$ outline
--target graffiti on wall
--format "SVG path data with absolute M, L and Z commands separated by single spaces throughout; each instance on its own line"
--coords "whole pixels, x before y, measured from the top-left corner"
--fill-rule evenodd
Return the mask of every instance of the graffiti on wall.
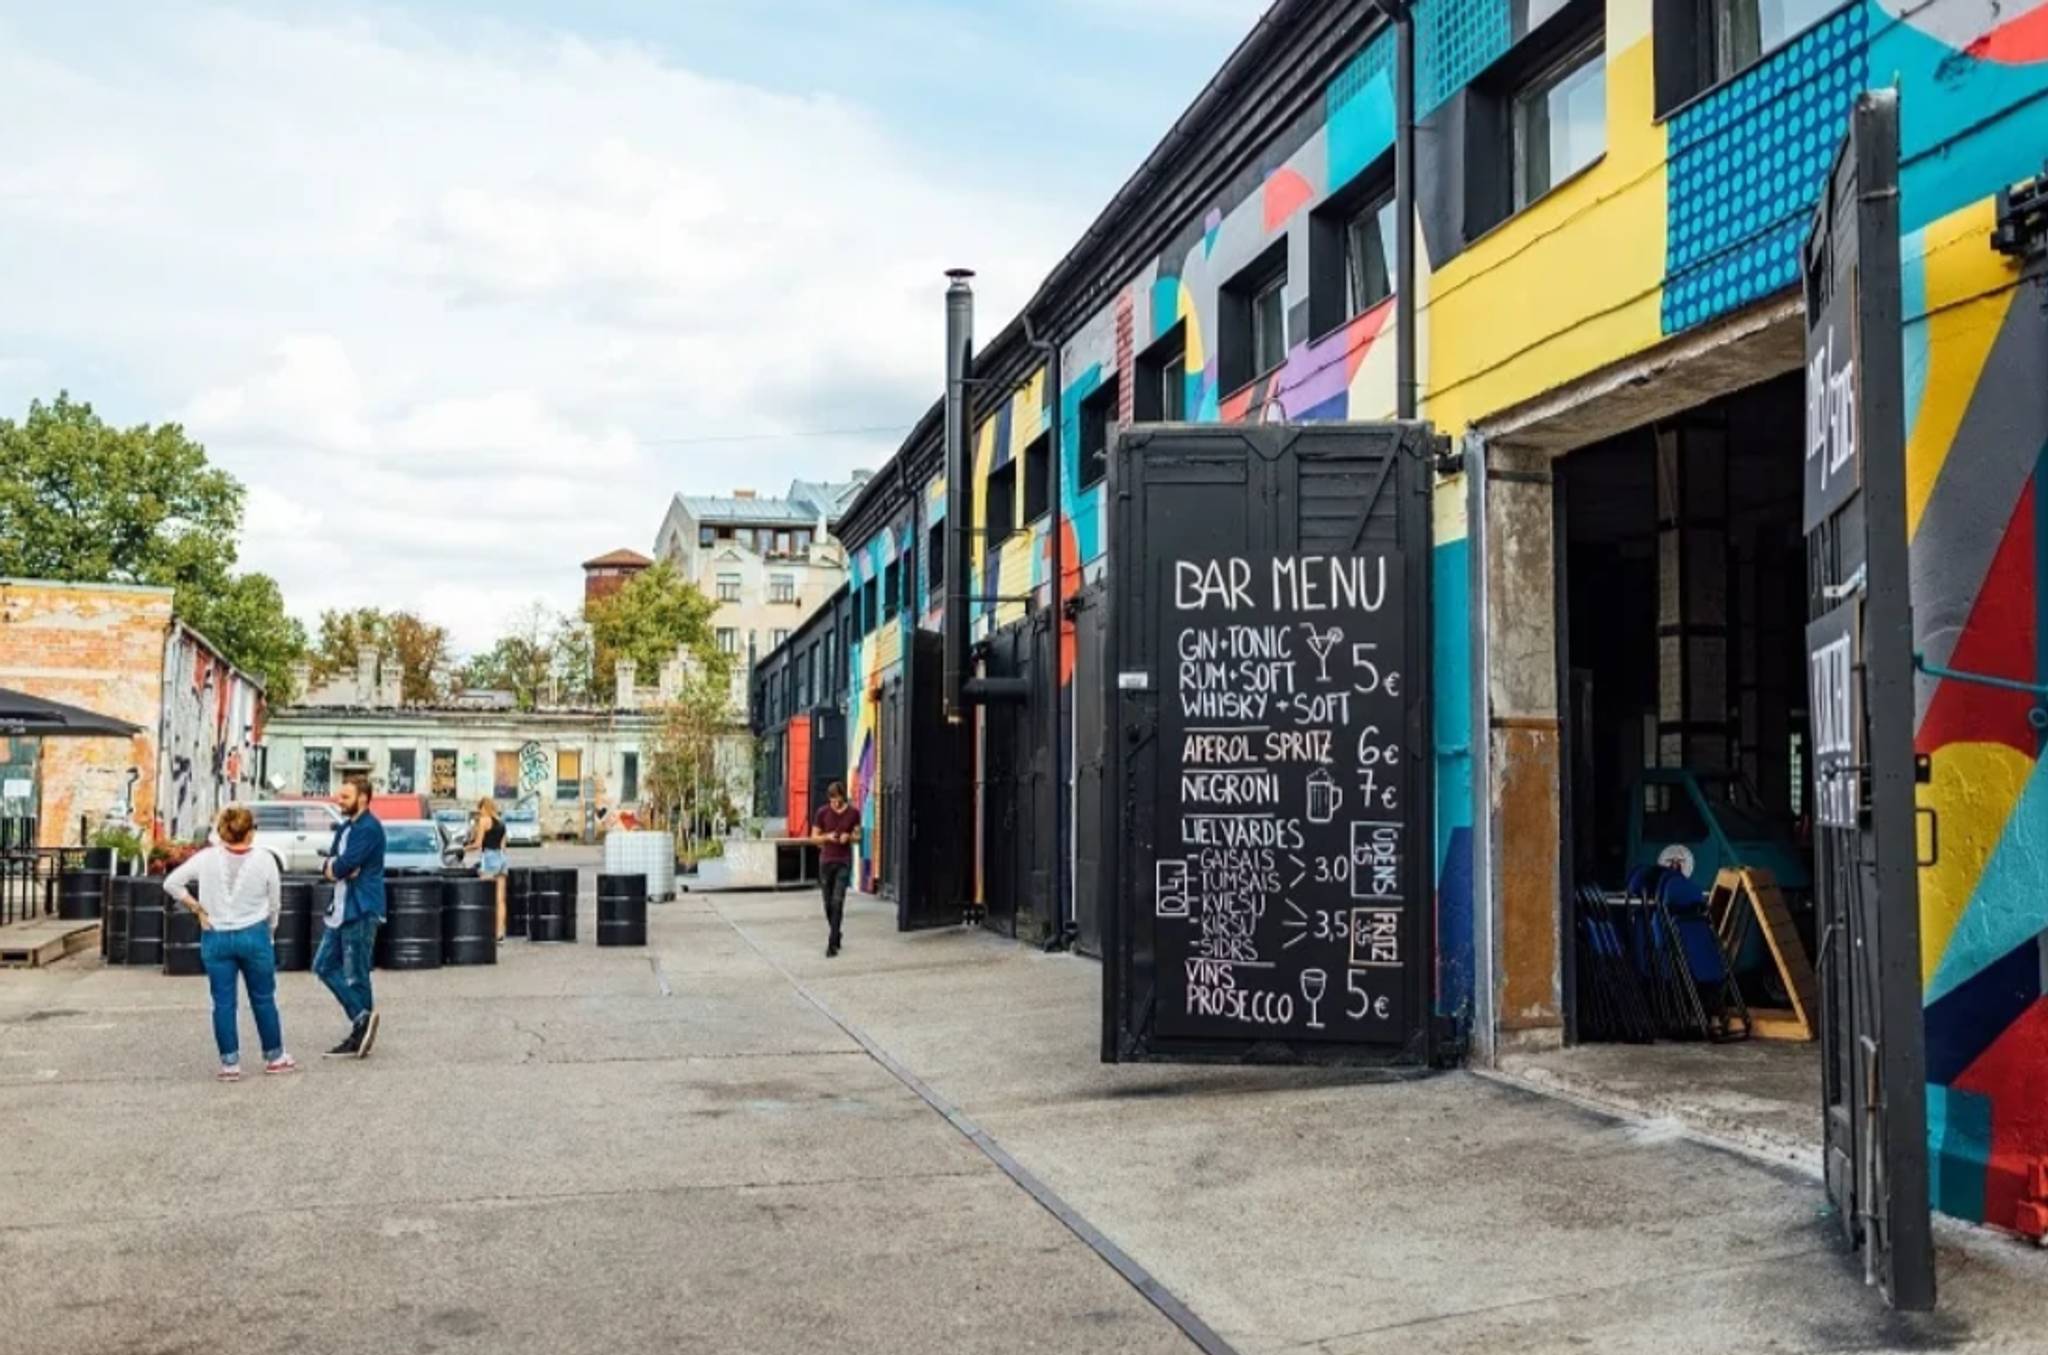
M 251 680 L 227 664 L 188 630 L 175 626 L 167 642 L 164 667 L 164 697 L 159 734 L 160 783 L 156 808 L 157 832 L 184 840 L 203 834 L 220 808 L 233 800 L 254 798 L 257 793 L 258 749 L 261 732 L 261 691 Z

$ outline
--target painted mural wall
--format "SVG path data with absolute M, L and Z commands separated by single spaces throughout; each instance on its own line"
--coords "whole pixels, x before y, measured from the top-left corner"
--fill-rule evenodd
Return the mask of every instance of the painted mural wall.
M 219 809 L 231 802 L 252 800 L 260 796 L 263 695 L 261 686 L 218 656 L 196 633 L 181 625 L 173 625 L 165 642 L 162 663 L 162 697 L 158 741 L 156 832 L 162 837 L 188 840 L 206 833 Z
M 1853 0 L 1731 78 L 1659 116 L 1654 0 L 1609 0 L 1602 12 L 1606 138 L 1599 158 L 1506 220 L 1466 238 L 1458 93 L 1511 61 L 1518 43 L 1569 17 L 1563 5 L 1500 0 L 1418 0 L 1418 346 L 1424 416 L 1448 434 L 1761 302 L 1794 297 L 1800 243 L 1857 91 L 1895 84 L 1903 113 L 1902 209 L 1914 604 L 1919 641 L 1930 663 L 2034 685 L 2048 680 L 2048 632 L 2041 601 L 2048 542 L 2039 518 L 2048 434 L 2048 335 L 2040 286 L 1988 245 L 1996 191 L 2040 171 L 2048 146 L 2048 2 Z M 1046 429 L 1049 400 L 1061 400 L 1067 559 L 1081 563 L 1062 594 L 1102 567 L 1102 487 L 1080 487 L 1079 405 L 1114 376 L 1123 420 L 1132 419 L 1137 355 L 1181 327 L 1186 355 L 1187 419 L 1382 419 L 1393 410 L 1393 300 L 1311 334 L 1310 227 L 1315 210 L 1385 162 L 1395 130 L 1390 43 L 1379 37 L 1330 83 L 1320 109 L 1255 158 L 1208 210 L 1135 277 L 1105 280 L 1113 296 L 1063 347 L 1064 389 L 1047 391 L 1042 373 L 985 412 L 974 442 L 974 528 L 987 526 L 989 483 Z M 1942 858 L 1923 873 L 1923 953 L 1936 1197 L 1945 1211 L 2039 1234 L 2048 1224 L 2048 995 L 2048 809 L 2040 696 L 1930 676 L 1921 679 L 1919 743 L 1934 768 L 1921 802 L 1941 815 Z M 1457 478 L 1439 485 L 1435 528 L 1435 684 L 1441 1009 L 1464 1014 L 1472 996 L 1471 748 L 1465 490 Z M 1280 368 L 1237 390 L 1221 390 L 1217 340 L 1222 286 L 1283 243 L 1290 342 Z M 851 785 L 865 790 L 878 774 L 872 690 L 902 652 L 908 626 L 938 624 L 931 596 L 855 645 Z M 1023 528 L 977 565 L 976 594 L 1010 598 L 1048 586 L 1043 522 Z M 908 521 L 853 549 L 856 587 L 918 542 Z M 1023 615 L 1021 600 L 977 606 L 982 632 Z M 927 486 L 927 526 L 943 516 L 943 487 Z

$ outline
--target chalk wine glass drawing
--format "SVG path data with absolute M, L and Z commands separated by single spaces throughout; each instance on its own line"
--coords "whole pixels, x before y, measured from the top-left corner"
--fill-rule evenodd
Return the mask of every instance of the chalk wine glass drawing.
M 1300 976 L 1301 989 L 1310 1009 L 1308 1026 L 1312 1029 L 1324 1029 L 1325 1025 L 1319 1018 L 1319 1006 L 1327 987 L 1327 973 L 1318 967 L 1303 970 Z

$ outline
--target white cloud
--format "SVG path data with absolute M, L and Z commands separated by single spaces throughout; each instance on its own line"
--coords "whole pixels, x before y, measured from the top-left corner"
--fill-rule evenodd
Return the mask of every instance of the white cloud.
M 647 548 L 670 495 L 838 474 L 887 455 L 890 438 L 696 442 L 719 435 L 912 423 L 938 391 L 941 268 L 965 259 L 984 272 L 985 330 L 1004 322 L 1097 204 L 1051 199 L 1038 183 L 962 184 L 855 104 L 712 79 L 649 51 L 494 25 L 425 29 L 384 14 L 347 10 L 300 22 L 225 9 L 156 13 L 72 58 L 0 29 L 0 124 L 10 127 L 8 164 L 0 167 L 0 255 L 33 261 L 15 295 L 1 372 L 32 372 L 129 419 L 177 418 L 251 488 L 244 564 L 276 572 L 295 611 L 367 603 L 419 607 L 474 647 L 535 596 L 568 608 L 581 593 L 577 561 L 618 544 Z

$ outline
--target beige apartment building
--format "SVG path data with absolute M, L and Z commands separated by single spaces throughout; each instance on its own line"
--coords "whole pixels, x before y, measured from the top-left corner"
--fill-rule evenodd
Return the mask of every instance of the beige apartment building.
M 727 497 L 674 496 L 654 543 L 656 559 L 669 561 L 717 603 L 713 626 L 719 648 L 736 657 L 734 687 L 736 707 L 744 708 L 747 675 L 754 660 L 779 645 L 845 582 L 847 563 L 846 551 L 830 536 L 830 524 L 869 476 L 869 472 L 857 471 L 847 481 L 834 483 L 794 481 L 785 496 L 769 499 L 744 488 Z

